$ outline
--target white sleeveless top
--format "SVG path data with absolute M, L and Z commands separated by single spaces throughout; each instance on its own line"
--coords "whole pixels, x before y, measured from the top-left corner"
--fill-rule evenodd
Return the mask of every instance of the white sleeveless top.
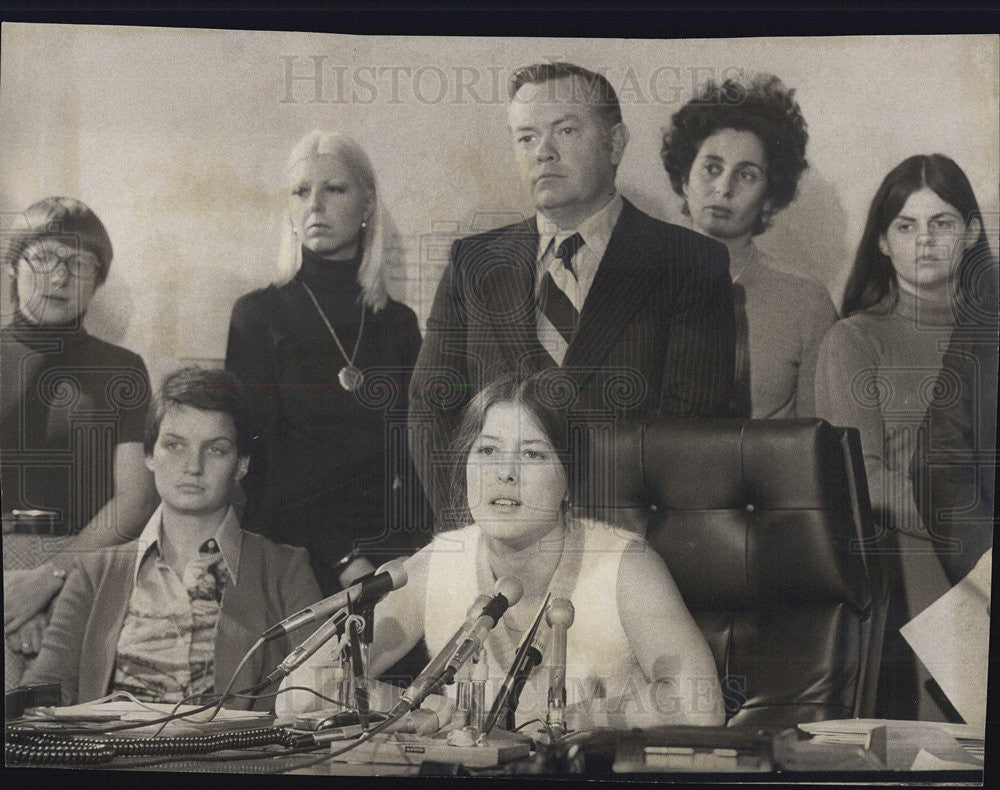
M 617 586 L 619 568 L 624 551 L 647 551 L 645 544 L 636 535 L 600 522 L 579 519 L 570 523 L 561 559 L 548 589 L 554 597 L 568 597 L 574 605 L 575 618 L 567 633 L 567 704 L 598 698 L 617 699 L 636 684 L 629 678 L 641 671 L 624 630 L 618 613 Z M 468 608 L 480 593 L 492 594 L 494 580 L 486 562 L 485 545 L 480 548 L 480 530 L 475 524 L 438 535 L 431 543 L 424 617 L 426 642 L 431 655 L 438 653 L 466 618 Z M 489 668 L 486 706 L 490 705 L 512 663 L 523 633 L 510 631 L 502 620 L 490 633 L 485 645 Z M 518 725 L 535 718 L 546 718 L 551 650 L 545 649 L 542 666 L 536 668 L 523 688 L 515 718 Z M 538 632 L 548 636 L 544 616 Z

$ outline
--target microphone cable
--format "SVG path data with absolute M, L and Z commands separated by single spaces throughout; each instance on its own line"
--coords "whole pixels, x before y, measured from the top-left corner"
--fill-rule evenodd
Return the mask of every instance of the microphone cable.
M 331 760 L 350 751 L 360 745 L 371 740 L 375 735 L 380 733 L 400 720 L 410 710 L 398 704 L 387 714 L 386 719 L 380 722 L 370 729 L 362 732 L 356 740 L 341 748 L 304 763 L 280 769 L 274 773 L 284 773 L 318 765 Z M 317 741 L 315 735 L 296 735 L 292 745 L 298 748 L 312 749 L 319 748 L 324 745 L 322 741 Z M 312 746 L 307 742 L 311 739 L 313 742 Z
M 199 735 L 167 736 L 154 735 L 142 738 L 115 737 L 111 738 L 93 737 L 94 729 L 76 728 L 55 733 L 43 732 L 28 724 L 12 724 L 5 727 L 5 760 L 7 764 L 43 766 L 97 765 L 121 758 L 152 756 L 186 758 L 222 750 L 245 749 L 272 745 L 285 746 L 287 751 L 225 759 L 260 759 L 266 757 L 281 757 L 297 753 L 314 751 L 324 744 L 305 744 L 303 736 L 280 727 L 265 727 Z M 101 730 L 99 735 L 107 735 L 132 728 L 152 726 L 161 720 L 126 723 Z M 207 710 L 216 705 L 214 701 L 194 711 L 165 717 L 161 729 L 171 720 Z M 305 687 L 294 687 L 313 692 L 326 701 L 346 707 L 343 702 L 332 699 Z M 162 759 L 146 764 L 128 763 L 130 768 L 176 761 Z M 231 696 L 259 698 L 276 695 L 257 695 L 238 692 Z
M 42 732 L 18 725 L 10 725 L 5 728 L 5 763 L 11 765 L 94 765 L 112 761 L 117 758 L 160 755 L 198 755 L 222 750 L 241 749 L 273 745 L 295 747 L 295 736 L 283 728 L 269 727 L 203 735 L 136 738 L 76 738 Z

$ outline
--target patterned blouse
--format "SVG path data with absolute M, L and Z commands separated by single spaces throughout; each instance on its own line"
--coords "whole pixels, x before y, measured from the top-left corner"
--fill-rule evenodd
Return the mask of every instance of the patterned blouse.
M 231 575 L 221 545 L 233 545 L 227 538 L 228 518 L 220 527 L 216 537 L 205 540 L 192 560 L 188 562 L 181 577 L 162 557 L 160 526 L 156 521 L 156 537 L 138 559 L 132 595 L 119 637 L 112 686 L 114 690 L 128 691 L 140 700 L 176 703 L 191 696 L 212 692 L 214 681 L 215 632 L 221 610 L 223 591 Z

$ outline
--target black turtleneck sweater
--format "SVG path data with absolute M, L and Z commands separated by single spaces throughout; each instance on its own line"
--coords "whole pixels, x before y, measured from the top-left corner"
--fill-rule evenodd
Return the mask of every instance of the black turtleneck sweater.
M 58 511 L 57 528 L 64 534 L 74 533 L 83 528 L 114 493 L 114 455 L 117 444 L 142 441 L 150 387 L 147 371 L 139 355 L 91 336 L 76 323 L 57 326 L 36 326 L 19 313 L 0 332 L 0 403 L 3 409 L 0 424 L 0 472 L 4 513 L 20 508 Z
M 392 300 L 379 312 L 361 306 L 361 290 L 356 281 L 359 260 L 327 261 L 303 249 L 303 266 L 292 282 L 255 291 L 240 298 L 233 308 L 225 366 L 238 375 L 247 387 L 253 409 L 255 438 L 250 471 L 244 482 L 248 500 L 243 525 L 279 541 L 308 548 L 324 595 L 335 589 L 332 567 L 353 548 L 377 565 L 390 557 L 409 552 L 430 536 L 417 534 L 425 527 L 419 483 L 410 468 L 406 440 L 407 390 L 421 342 L 415 314 L 406 306 Z M 354 364 L 365 373 L 365 383 L 356 392 L 346 392 L 337 377 L 347 362 L 302 284 L 307 283 L 349 357 L 355 348 L 363 309 L 366 317 Z
M 302 266 L 295 280 L 306 283 L 312 291 L 327 318 L 334 327 L 356 324 L 360 321 L 361 309 L 361 288 L 357 280 L 357 276 L 360 263 L 360 256 L 341 261 L 329 261 L 303 247 L 302 254 Z M 354 346 L 345 349 L 350 354 Z

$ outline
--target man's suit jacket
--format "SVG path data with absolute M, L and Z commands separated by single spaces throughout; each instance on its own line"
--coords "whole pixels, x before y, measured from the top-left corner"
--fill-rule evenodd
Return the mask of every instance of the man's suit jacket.
M 60 682 L 63 705 L 90 701 L 106 695 L 113 677 L 118 641 L 133 591 L 133 575 L 140 544 L 135 542 L 83 555 L 57 599 L 51 621 L 44 634 L 42 650 L 23 678 L 25 683 Z M 224 590 L 215 639 L 214 666 L 215 692 L 221 695 L 243 655 L 267 628 L 321 598 L 305 549 L 274 543 L 261 535 L 242 531 L 237 585 L 230 579 Z M 250 657 L 233 686 L 233 691 L 240 691 L 264 679 L 312 630 L 308 629 L 267 642 Z M 226 706 L 243 709 L 274 710 L 274 697 L 257 700 L 234 699 Z
M 657 413 L 680 417 L 724 417 L 731 399 L 734 377 L 734 313 L 726 247 L 695 232 L 648 217 L 626 200 L 580 315 L 578 327 L 560 369 L 538 341 L 536 323 L 536 261 L 539 235 L 534 219 L 456 241 L 436 295 L 411 384 L 409 421 L 415 464 L 433 505 L 438 523 L 447 522 L 446 508 L 464 505 L 447 501 L 455 466 L 464 467 L 464 459 L 451 458 L 448 452 L 464 406 L 490 378 L 503 373 L 552 375 L 552 395 L 566 406 L 571 419 L 599 427 L 623 419 Z

